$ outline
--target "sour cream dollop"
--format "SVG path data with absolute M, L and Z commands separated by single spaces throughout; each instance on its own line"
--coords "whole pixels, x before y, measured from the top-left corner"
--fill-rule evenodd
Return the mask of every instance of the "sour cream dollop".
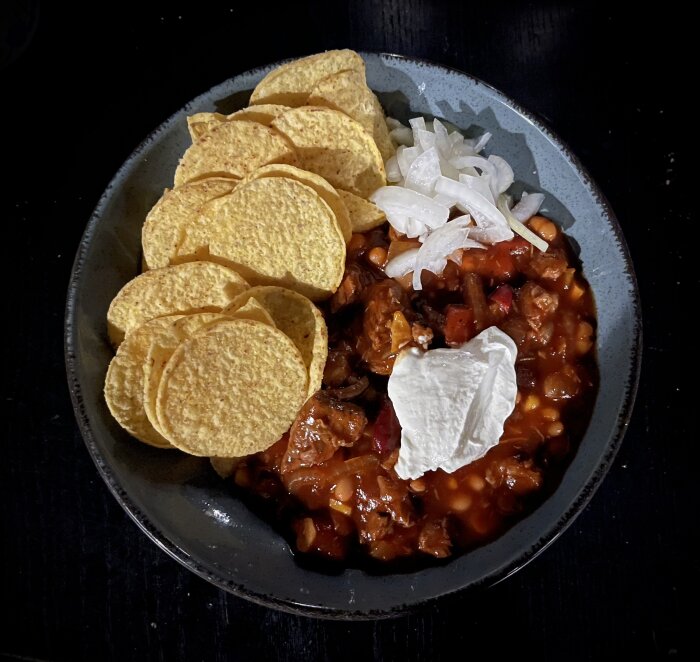
M 515 367 L 517 349 L 511 338 L 497 327 L 491 327 L 457 348 L 440 348 L 424 352 L 416 348 L 406 349 L 398 356 L 388 383 L 388 393 L 402 428 L 399 456 L 395 469 L 400 478 L 417 479 L 428 471 L 440 468 L 450 473 L 478 459 L 499 442 L 507 418 L 514 409 L 517 390 Z

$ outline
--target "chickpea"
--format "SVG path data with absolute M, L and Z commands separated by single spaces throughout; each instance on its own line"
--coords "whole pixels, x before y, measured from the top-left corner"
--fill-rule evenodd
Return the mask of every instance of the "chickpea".
M 235 483 L 240 487 L 246 487 L 250 486 L 251 480 L 250 473 L 247 468 L 243 467 L 237 470 L 235 474 L 234 479 Z
M 527 412 L 532 411 L 536 409 L 540 406 L 540 400 L 538 396 L 533 394 L 528 395 L 523 404 L 523 410 Z
M 593 328 L 590 323 L 585 321 L 581 321 L 578 325 L 577 330 L 577 338 L 581 340 L 586 340 L 590 338 L 593 334 Z
M 552 437 L 556 437 L 561 435 L 564 431 L 564 427 L 560 420 L 552 423 L 548 426 L 547 431 L 548 436 Z
M 469 509 L 470 505 L 471 507 L 472 500 L 470 496 L 466 494 L 459 494 L 453 498 L 450 503 L 450 508 L 455 512 L 463 512 Z
M 302 529 L 297 537 L 297 545 L 301 551 L 308 551 L 311 547 L 316 537 L 317 531 L 312 518 L 304 518 Z
M 373 248 L 369 251 L 367 255 L 367 259 L 373 264 L 378 267 L 383 267 L 386 262 L 387 256 L 387 252 L 385 248 L 377 246 Z
M 556 225 L 551 221 L 542 216 L 533 216 L 528 223 L 529 227 L 547 242 L 553 242 L 558 233 Z
M 342 502 L 346 502 L 350 500 L 354 493 L 354 487 L 351 478 L 347 476 L 345 476 L 338 481 L 334 488 L 334 493 L 337 499 Z
M 347 246 L 347 249 L 349 252 L 358 251 L 366 246 L 366 239 L 364 235 L 360 234 L 353 234 Z
M 481 477 L 476 474 L 470 474 L 467 478 L 467 482 L 469 486 L 473 491 L 478 492 L 482 491 L 485 486 L 485 481 Z
M 559 420 L 559 412 L 556 408 L 550 407 L 543 407 L 540 413 L 543 419 L 551 422 Z
M 415 479 L 409 484 L 410 490 L 416 493 L 421 493 L 425 491 L 427 487 L 424 480 L 420 479 Z

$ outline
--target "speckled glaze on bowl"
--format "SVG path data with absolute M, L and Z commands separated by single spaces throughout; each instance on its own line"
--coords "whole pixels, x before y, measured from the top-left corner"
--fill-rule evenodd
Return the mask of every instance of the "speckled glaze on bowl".
M 112 353 L 106 334 L 105 313 L 114 294 L 139 270 L 141 226 L 145 215 L 165 187 L 170 186 L 178 159 L 189 143 L 185 116 L 200 111 L 230 112 L 245 105 L 253 87 L 274 65 L 241 74 L 201 95 L 155 130 L 133 153 L 113 178 L 90 220 L 77 253 L 67 299 L 65 345 L 68 380 L 76 416 L 88 448 L 104 480 L 125 510 L 156 544 L 189 569 L 223 589 L 264 605 L 320 617 L 354 619 L 390 616 L 459 589 L 493 584 L 519 569 L 561 534 L 587 503 L 610 466 L 628 424 L 638 381 L 641 345 L 640 307 L 634 272 L 621 230 L 609 205 L 576 158 L 544 124 L 492 87 L 463 73 L 423 61 L 383 54 L 363 54 L 367 64 L 367 78 L 390 114 L 404 120 L 419 113 L 442 117 L 463 129 L 494 134 L 486 150 L 503 156 L 514 166 L 518 186 L 547 193 L 544 210 L 563 225 L 580 249 L 580 258 L 597 300 L 600 389 L 588 432 L 556 492 L 535 511 L 495 541 L 440 566 L 405 574 L 371 575 L 354 568 L 337 575 L 321 574 L 297 565 L 285 540 L 229 493 L 203 460 L 172 451 L 158 451 L 132 440 L 111 418 L 102 395 L 103 381 Z

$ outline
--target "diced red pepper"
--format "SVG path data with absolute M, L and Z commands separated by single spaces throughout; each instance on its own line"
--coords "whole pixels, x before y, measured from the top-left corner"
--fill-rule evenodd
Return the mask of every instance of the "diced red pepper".
M 455 346 L 463 344 L 474 336 L 474 312 L 470 307 L 459 304 L 451 304 L 446 307 L 445 316 L 444 334 L 446 343 L 451 346 Z
M 390 399 L 386 398 L 379 412 L 373 428 L 373 449 L 382 455 L 391 452 L 397 445 L 400 439 L 401 432 L 401 428 Z
M 498 304 L 505 315 L 509 312 L 513 301 L 513 288 L 509 285 L 505 284 L 496 288 L 489 296 L 489 300 Z

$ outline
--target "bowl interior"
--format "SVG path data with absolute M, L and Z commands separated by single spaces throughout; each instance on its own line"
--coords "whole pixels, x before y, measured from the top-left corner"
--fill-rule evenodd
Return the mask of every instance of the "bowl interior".
M 593 183 L 567 148 L 535 119 L 494 89 L 460 72 L 424 62 L 386 55 L 365 54 L 367 77 L 389 114 L 404 120 L 417 114 L 442 117 L 473 135 L 488 131 L 494 134 L 486 151 L 504 156 L 515 169 L 516 186 L 547 193 L 543 210 L 563 225 L 579 250 L 585 274 L 594 290 L 598 311 L 598 345 L 600 388 L 590 426 L 558 489 L 535 511 L 494 542 L 442 565 L 411 573 L 377 576 L 352 567 L 337 575 L 322 574 L 297 565 L 285 540 L 229 493 L 204 460 L 169 451 L 158 451 L 132 440 L 111 418 L 102 395 L 104 378 L 112 353 L 106 334 L 106 311 L 115 293 L 139 271 L 140 231 L 146 213 L 171 181 L 179 158 L 189 144 L 185 118 L 190 113 L 215 110 L 226 113 L 246 105 L 251 89 L 275 65 L 242 74 L 206 92 L 165 122 L 131 155 L 106 189 L 91 219 L 78 252 L 69 291 L 66 324 L 66 354 L 70 390 L 85 441 L 104 479 L 125 509 L 156 543 L 187 567 L 225 589 L 264 604 L 324 616 L 347 617 L 389 614 L 464 587 L 496 581 L 523 565 L 563 531 L 591 495 L 607 469 L 624 432 L 634 396 L 638 372 L 640 331 L 638 298 L 633 270 L 617 221 Z

